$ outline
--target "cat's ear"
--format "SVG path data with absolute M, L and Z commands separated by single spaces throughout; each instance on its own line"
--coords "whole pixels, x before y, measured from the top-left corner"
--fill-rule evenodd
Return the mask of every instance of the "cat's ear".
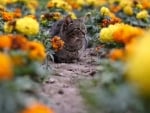
M 64 22 L 67 26 L 68 25 L 73 22 L 73 21 L 70 15 L 69 15 L 65 17 Z
M 85 23 L 90 19 L 86 16 L 82 16 L 84 17 L 80 17 L 79 20 L 84 23 Z

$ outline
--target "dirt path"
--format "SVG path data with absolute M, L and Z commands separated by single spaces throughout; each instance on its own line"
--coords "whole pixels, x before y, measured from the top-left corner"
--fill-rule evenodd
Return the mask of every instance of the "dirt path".
M 85 107 L 81 96 L 78 88 L 79 80 L 86 79 L 92 79 L 92 75 L 96 72 L 96 62 L 97 58 L 96 57 L 91 55 L 91 53 L 92 49 L 87 49 L 84 53 L 82 58 L 80 62 L 76 63 L 69 64 L 63 63 L 59 64 L 53 63 L 51 64 L 53 72 L 54 72 L 53 77 L 52 75 L 43 86 L 44 93 L 49 97 L 52 103 L 51 107 L 52 106 L 56 112 L 57 113 L 87 113 L 86 111 L 86 107 Z

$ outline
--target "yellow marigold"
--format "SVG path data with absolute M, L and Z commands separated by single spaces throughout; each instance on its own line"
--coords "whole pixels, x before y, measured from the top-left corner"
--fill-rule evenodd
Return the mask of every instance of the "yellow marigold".
M 19 2 L 17 1 L 27 3 L 30 1 L 28 0 L 18 0 L 15 2 Z
M 142 94 L 144 96 L 148 96 L 150 97 L 150 68 L 149 69 L 150 65 L 150 50 L 149 52 L 150 44 L 150 39 L 149 34 L 148 34 L 143 37 L 141 37 L 141 41 L 140 39 L 135 46 L 136 46 L 133 51 L 133 53 L 128 55 L 127 66 L 127 75 L 126 77 L 127 81 L 137 88 L 140 94 Z
M 102 7 L 100 10 L 100 14 L 106 16 L 108 16 L 110 13 L 109 9 L 106 7 Z
M 146 19 L 150 16 L 149 15 L 147 10 L 142 10 L 144 11 L 139 11 L 141 12 L 137 13 L 136 18 L 139 19 Z
M 28 5 L 29 10 L 30 8 L 30 13 L 33 14 L 37 13 L 36 12 L 36 10 L 32 5 Z
M 113 33 L 113 37 L 114 41 L 121 43 L 127 44 L 128 43 L 134 38 L 135 38 L 142 35 L 144 32 L 142 29 L 135 27 L 125 24 L 121 24 L 123 25 L 121 26 Z
M 34 9 L 38 8 L 39 4 L 40 3 L 36 0 L 28 0 L 28 6 L 34 8 Z
M 5 12 L 5 11 L 1 13 L 3 20 L 8 21 L 12 21 L 14 18 L 14 16 L 12 12 Z
M 5 22 L 4 25 L 4 32 L 7 33 L 11 33 L 13 30 L 14 26 L 9 22 Z
M 62 49 L 64 45 L 64 41 L 59 37 L 58 36 L 54 36 L 51 40 L 51 44 L 54 50 L 57 51 L 58 51 Z
M 84 5 L 85 3 L 85 1 L 83 0 L 74 0 L 76 3 L 80 5 Z
M 136 6 L 137 8 L 142 9 L 143 9 L 143 5 L 140 3 L 139 2 Z
M 117 2 L 120 3 L 122 1 L 120 0 L 108 0 L 108 3 L 113 4 Z
M 21 112 L 19 113 L 54 113 L 53 109 L 50 108 L 45 105 L 44 105 L 40 103 L 36 103 L 34 104 L 29 106 Z
M 7 4 L 7 0 L 0 0 L 0 4 L 3 5 Z
M 5 54 L 1 53 L 0 54 L 0 80 L 8 80 L 12 79 L 13 75 L 13 68 L 11 60 L 9 56 Z
M 43 44 L 39 42 L 30 41 L 29 43 L 28 41 L 28 46 L 29 56 L 32 60 L 36 60 L 43 61 L 45 58 L 46 57 L 46 53 L 45 48 Z
M 58 7 L 56 8 L 61 8 L 67 11 L 71 11 L 72 9 L 71 5 L 69 5 L 66 1 L 62 0 L 52 0 L 48 2 L 47 7 L 49 8 Z
M 30 14 L 23 17 L 28 17 L 33 19 L 36 20 L 37 20 L 37 17 L 34 15 Z
M 10 49 L 11 48 L 11 44 L 12 44 L 10 37 L 9 37 L 6 35 L 1 35 L 0 38 L 0 49 L 7 49 L 5 48 Z
M 132 6 L 133 5 L 133 1 L 131 0 L 129 1 L 125 0 L 121 0 L 119 4 L 122 8 L 126 6 Z
M 20 32 L 26 35 L 34 35 L 38 33 L 39 31 L 39 24 L 36 20 L 29 17 L 23 17 L 25 18 L 21 18 L 16 21 L 16 24 L 15 29 Z
M 123 9 L 124 13 L 131 16 L 132 14 L 133 16 L 133 10 L 131 6 L 125 6 Z
M 54 11 L 52 19 L 53 18 L 54 20 L 58 20 L 62 19 L 62 17 L 61 13 L 57 12 L 55 12 Z
M 109 25 L 109 27 L 108 28 L 104 28 L 100 31 L 99 36 L 99 40 L 104 43 L 110 42 L 114 42 L 113 35 L 114 32 L 121 26 L 122 26 L 122 24 L 118 24 L 120 23 L 113 25 Z
M 104 0 L 85 0 L 84 4 L 88 5 L 92 6 L 90 5 L 97 7 L 102 6 L 108 1 Z
M 95 0 L 85 0 L 86 4 L 89 5 L 94 5 L 95 4 Z
M 5 11 L 5 7 L 0 3 L 0 11 Z
M 123 60 L 125 56 L 124 50 L 122 49 L 114 49 L 110 52 L 109 57 L 111 60 Z
M 77 19 L 77 18 L 74 12 L 68 12 L 68 16 L 69 14 L 72 19 Z

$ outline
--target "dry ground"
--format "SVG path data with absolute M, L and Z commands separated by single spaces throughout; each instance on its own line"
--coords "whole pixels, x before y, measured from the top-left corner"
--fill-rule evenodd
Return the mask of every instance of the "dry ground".
M 92 79 L 94 74 L 96 71 L 96 65 L 97 57 L 93 55 L 92 56 L 93 49 L 87 49 L 83 54 L 83 56 L 79 62 L 75 63 L 68 64 L 64 63 L 51 63 L 51 65 L 53 72 L 52 76 L 43 84 L 43 88 L 44 94 L 48 96 L 48 98 L 50 98 L 52 107 L 56 112 L 57 113 L 87 113 L 86 107 L 81 96 L 80 97 L 80 92 L 78 86 L 79 84 L 79 80 L 81 83 L 82 79 Z

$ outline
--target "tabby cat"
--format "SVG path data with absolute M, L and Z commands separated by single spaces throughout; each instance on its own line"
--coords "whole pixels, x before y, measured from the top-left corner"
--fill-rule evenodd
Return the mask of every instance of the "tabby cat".
M 66 16 L 65 18 L 55 23 L 54 24 L 51 29 L 51 33 L 50 31 L 52 37 L 55 36 L 59 36 L 64 42 L 65 43 L 63 49 L 57 52 L 56 53 L 54 56 L 55 62 L 59 62 L 60 63 L 64 62 L 67 63 L 71 63 L 75 61 L 79 60 L 80 57 L 87 44 L 86 33 L 86 28 L 84 22 L 84 18 L 73 19 L 69 16 Z

